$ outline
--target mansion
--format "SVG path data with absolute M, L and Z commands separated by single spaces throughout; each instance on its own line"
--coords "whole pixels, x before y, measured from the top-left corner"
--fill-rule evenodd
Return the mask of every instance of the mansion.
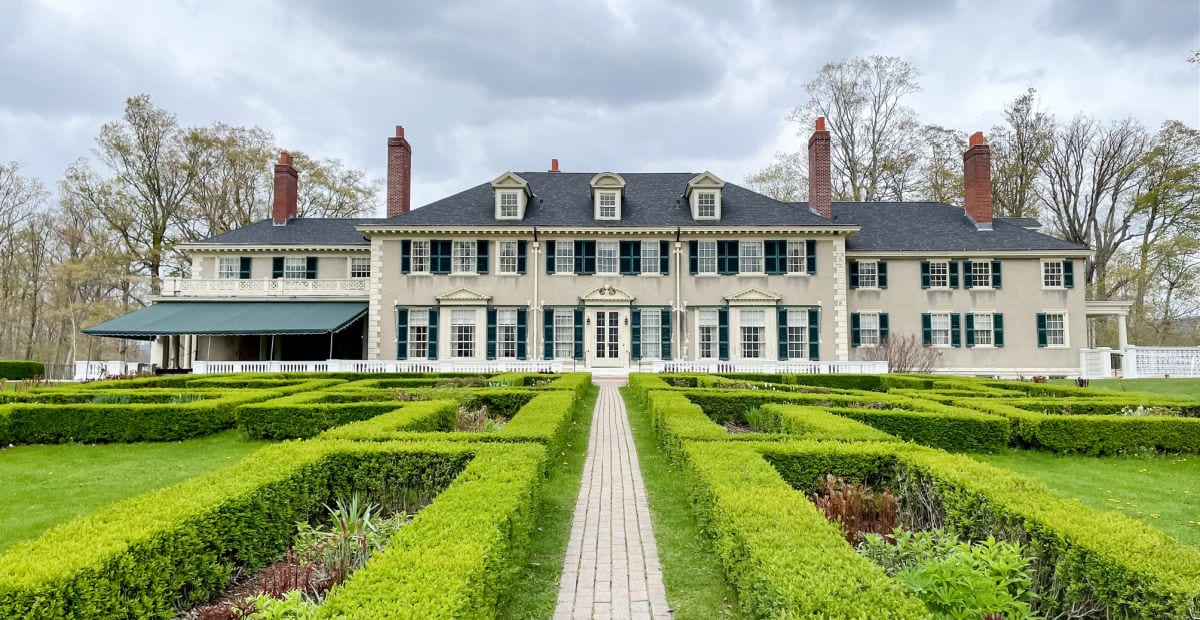
M 276 166 L 273 217 L 184 247 L 193 260 L 190 278 L 168 279 L 153 305 L 83 331 L 96 335 L 153 340 L 153 363 L 168 368 L 222 360 L 376 360 L 423 361 L 553 360 L 577 369 L 630 368 L 672 360 L 775 364 L 880 359 L 879 344 L 899 334 L 942 353 L 939 371 L 991 375 L 1075 375 L 1087 340 L 1088 313 L 1108 313 L 1086 301 L 1082 270 L 1090 249 L 1043 234 L 1036 220 L 992 217 L 990 149 L 979 132 L 973 135 L 964 156 L 965 208 L 934 202 L 832 202 L 829 134 L 820 118 L 809 142 L 809 201 L 780 202 L 709 173 L 561 172 L 555 159 L 547 172 L 509 172 L 416 209 L 410 209 L 412 151 L 401 127 L 388 141 L 387 218 L 323 219 L 296 217 L 297 173 L 285 152 Z

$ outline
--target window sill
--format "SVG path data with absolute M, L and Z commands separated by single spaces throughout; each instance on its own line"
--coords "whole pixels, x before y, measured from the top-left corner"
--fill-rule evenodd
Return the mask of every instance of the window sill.
M 480 274 L 476 272 L 472 271 L 473 272 L 450 272 L 448 275 L 456 277 L 474 276 L 483 275 L 489 275 L 487 274 Z
M 723 274 L 715 273 L 701 272 L 703 273 L 689 274 L 691 277 L 700 278 L 714 278 L 719 277 Z
M 743 272 L 739 271 L 737 275 L 744 277 L 764 277 L 768 275 L 764 272 L 766 271 L 750 272 Z
M 810 274 L 806 272 L 789 272 L 783 275 L 787 277 L 797 277 L 806 278 L 815 276 L 815 274 Z
M 664 277 L 665 274 L 657 273 L 642 273 L 638 274 L 638 277 L 649 278 L 659 278 Z
M 1071 290 L 1064 286 L 1042 286 L 1043 290 L 1052 291 L 1064 291 Z
M 433 275 L 435 275 L 430 272 L 412 272 L 403 275 L 410 276 L 417 276 L 424 277 Z

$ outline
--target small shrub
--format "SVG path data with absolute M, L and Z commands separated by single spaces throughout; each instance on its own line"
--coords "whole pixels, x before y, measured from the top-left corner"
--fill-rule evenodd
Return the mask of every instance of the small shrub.
M 1075 378 L 1075 385 L 1080 388 L 1088 388 L 1091 380 L 1084 378 Z
M 507 421 L 505 416 L 491 413 L 486 405 L 473 408 L 465 406 L 460 408 L 455 425 L 455 430 L 461 432 L 496 432 L 503 428 Z
M 24 380 L 44 377 L 45 373 L 45 368 L 43 363 L 34 361 L 20 360 L 0 360 L 0 378 Z
M 347 502 L 339 498 L 333 507 L 326 507 L 330 514 L 332 525 L 329 530 L 314 528 L 304 523 L 298 524 L 296 553 L 318 566 L 326 577 L 327 586 L 340 584 L 354 571 L 362 567 L 372 554 L 384 547 L 396 531 L 408 521 L 408 516 L 403 514 L 387 519 L 380 518 L 378 505 L 364 502 L 356 495 Z
M 902 374 L 928 374 L 942 365 L 942 350 L 924 345 L 920 337 L 912 333 L 892 333 L 877 346 L 860 348 L 859 355 L 861 359 L 875 361 L 887 361 L 889 373 Z
M 410 392 L 401 390 L 395 394 L 395 400 L 403 402 L 410 402 L 418 400 L 417 396 Z
M 131 396 L 124 394 L 113 394 L 101 393 L 94 396 L 91 401 L 92 404 L 131 404 Z
M 853 545 L 857 545 L 865 534 L 890 535 L 899 523 L 899 499 L 886 490 L 878 494 L 868 486 L 858 483 L 846 483 L 842 478 L 827 474 L 820 480 L 821 488 L 809 498 L 823 512 L 828 520 L 840 526 L 847 541 Z
M 279 598 L 275 598 L 265 594 L 261 594 L 253 598 L 253 610 L 244 616 L 247 620 L 307 620 L 316 617 L 317 604 L 304 598 L 303 594 L 296 589 Z
M 746 423 L 754 430 L 762 432 L 776 432 L 778 428 L 773 428 L 776 418 L 763 412 L 760 408 L 755 407 L 746 411 L 745 416 Z
M 467 376 L 465 377 L 454 377 L 437 380 L 434 387 L 445 388 L 468 388 L 487 387 L 488 383 L 485 377 L 479 376 Z
M 203 395 L 192 393 L 181 393 L 171 397 L 168 401 L 169 404 L 185 404 L 197 402 L 204 400 Z
M 316 573 L 317 566 L 311 563 L 304 562 L 301 556 L 294 550 L 289 550 L 283 560 L 267 567 L 263 571 L 261 577 L 260 593 L 275 598 L 281 598 L 290 591 L 298 591 L 315 594 L 324 591 L 332 584 L 327 580 L 319 579 Z

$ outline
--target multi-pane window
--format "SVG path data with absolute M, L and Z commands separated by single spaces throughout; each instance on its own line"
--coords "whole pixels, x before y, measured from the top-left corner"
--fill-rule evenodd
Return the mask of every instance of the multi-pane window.
M 240 258 L 236 257 L 218 257 L 218 266 L 217 277 L 220 279 L 238 279 L 240 276 Z
M 808 344 L 808 310 L 788 310 L 787 317 L 787 346 L 789 359 L 805 359 L 809 357 Z
M 971 271 L 970 275 L 973 288 L 988 288 L 992 286 L 992 266 L 990 261 L 979 261 L 971 263 Z
M 807 273 L 805 242 L 801 240 L 797 241 L 788 240 L 787 245 L 787 273 Z
M 1066 346 L 1066 330 L 1065 315 L 1061 313 L 1048 313 L 1045 315 L 1046 321 L 1046 342 L 1047 346 Z
M 991 346 L 994 344 L 993 317 L 992 313 L 975 313 L 973 316 L 973 338 L 975 346 Z
M 554 315 L 554 356 L 557 358 L 572 358 L 574 354 L 574 314 L 572 310 L 555 310 Z
M 929 263 L 930 283 L 930 288 L 949 288 L 949 261 L 932 261 Z
M 763 264 L 763 245 L 762 241 L 741 241 L 739 244 L 739 269 L 741 273 L 762 273 L 764 269 Z
M 602 219 L 616 219 L 617 215 L 617 193 L 608 191 L 599 193 L 599 217 Z
M 697 216 L 703 218 L 711 218 L 716 216 L 716 196 L 715 192 L 699 192 L 697 196 Z
M 597 263 L 596 270 L 598 274 L 607 274 L 612 275 L 618 273 L 618 242 L 614 241 L 598 241 L 596 245 L 597 249 Z
M 1051 262 L 1046 262 L 1042 263 L 1043 267 L 1043 286 L 1047 288 L 1061 288 L 1064 286 L 1063 265 L 1062 261 L 1055 261 Z
M 569 241 L 558 241 L 555 245 L 555 273 L 564 274 L 574 273 L 574 244 Z
M 859 261 L 858 266 L 859 288 L 878 288 L 878 263 L 874 261 Z
M 765 329 L 765 311 L 756 311 L 742 310 L 740 314 L 741 353 L 743 358 L 762 358 L 764 353 Z
M 655 359 L 661 357 L 661 314 L 658 310 L 641 311 L 641 354 L 643 358 L 650 358 Z
M 519 212 L 518 193 L 514 191 L 504 191 L 500 193 L 500 218 L 515 218 L 519 217 Z
M 516 274 L 518 271 L 518 260 L 517 256 L 518 250 L 518 241 L 498 241 L 498 259 L 497 272 L 501 274 Z
M 430 241 L 426 240 L 414 240 L 411 244 L 411 273 L 430 273 Z
M 860 346 L 867 347 L 879 346 L 880 342 L 880 320 L 878 313 L 860 313 L 859 318 L 859 338 Z
M 643 242 L 641 245 L 641 267 L 640 272 L 644 274 L 650 273 L 651 274 L 659 273 L 660 269 L 660 261 L 659 244 L 656 242 Z
M 717 273 L 717 241 L 699 241 L 697 245 L 698 259 L 697 271 L 701 274 L 713 274 Z
M 371 261 L 370 257 L 350 257 L 350 278 L 369 278 L 371 274 Z
M 459 241 L 457 240 L 452 242 L 452 273 L 474 273 L 476 270 L 476 243 L 473 241 Z
M 476 311 L 472 310 L 452 310 L 451 315 L 451 356 L 457 358 L 470 358 L 475 356 L 475 333 L 476 329 L 475 320 Z
M 422 358 L 427 356 L 429 331 L 428 311 L 424 309 L 414 309 L 409 312 L 408 335 L 408 355 L 409 359 Z
M 505 359 L 511 359 L 517 357 L 517 309 L 502 309 L 497 311 L 496 353 L 498 358 Z
M 307 262 L 305 257 L 284 257 L 284 272 L 283 277 L 286 279 L 305 279 L 307 271 Z
M 718 357 L 719 319 L 717 310 L 700 310 L 698 314 L 698 353 L 700 359 L 712 359 Z
M 934 313 L 930 315 L 931 339 L 930 341 L 933 346 L 951 346 L 951 319 L 949 313 Z

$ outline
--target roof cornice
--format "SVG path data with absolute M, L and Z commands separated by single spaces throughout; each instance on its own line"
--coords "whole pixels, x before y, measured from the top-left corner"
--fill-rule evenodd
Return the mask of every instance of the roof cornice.
M 703 226 L 689 227 L 667 226 L 641 227 L 535 226 L 438 226 L 363 225 L 355 228 L 366 235 L 435 234 L 482 234 L 496 236 L 508 236 L 537 234 L 548 236 L 568 234 L 583 234 L 603 236 L 656 235 L 686 235 L 717 236 L 735 234 L 775 234 L 784 233 L 797 234 L 848 235 L 859 231 L 861 227 L 844 225 L 783 227 L 777 226 Z
M 308 243 L 286 244 L 222 244 L 190 243 L 177 245 L 178 249 L 189 252 L 284 252 L 307 251 L 336 251 L 341 252 L 348 251 L 367 252 L 371 250 L 369 243 L 351 245 L 347 244 L 316 244 Z
M 1030 258 L 1051 256 L 1089 258 L 1092 254 L 1092 250 L 1038 249 L 1026 250 L 971 250 L 949 251 L 903 250 L 881 250 L 863 251 L 847 250 L 845 255 L 849 258 L 891 258 L 891 257 L 908 259 L 921 258 L 958 258 L 967 256 L 990 257 L 1013 257 Z

